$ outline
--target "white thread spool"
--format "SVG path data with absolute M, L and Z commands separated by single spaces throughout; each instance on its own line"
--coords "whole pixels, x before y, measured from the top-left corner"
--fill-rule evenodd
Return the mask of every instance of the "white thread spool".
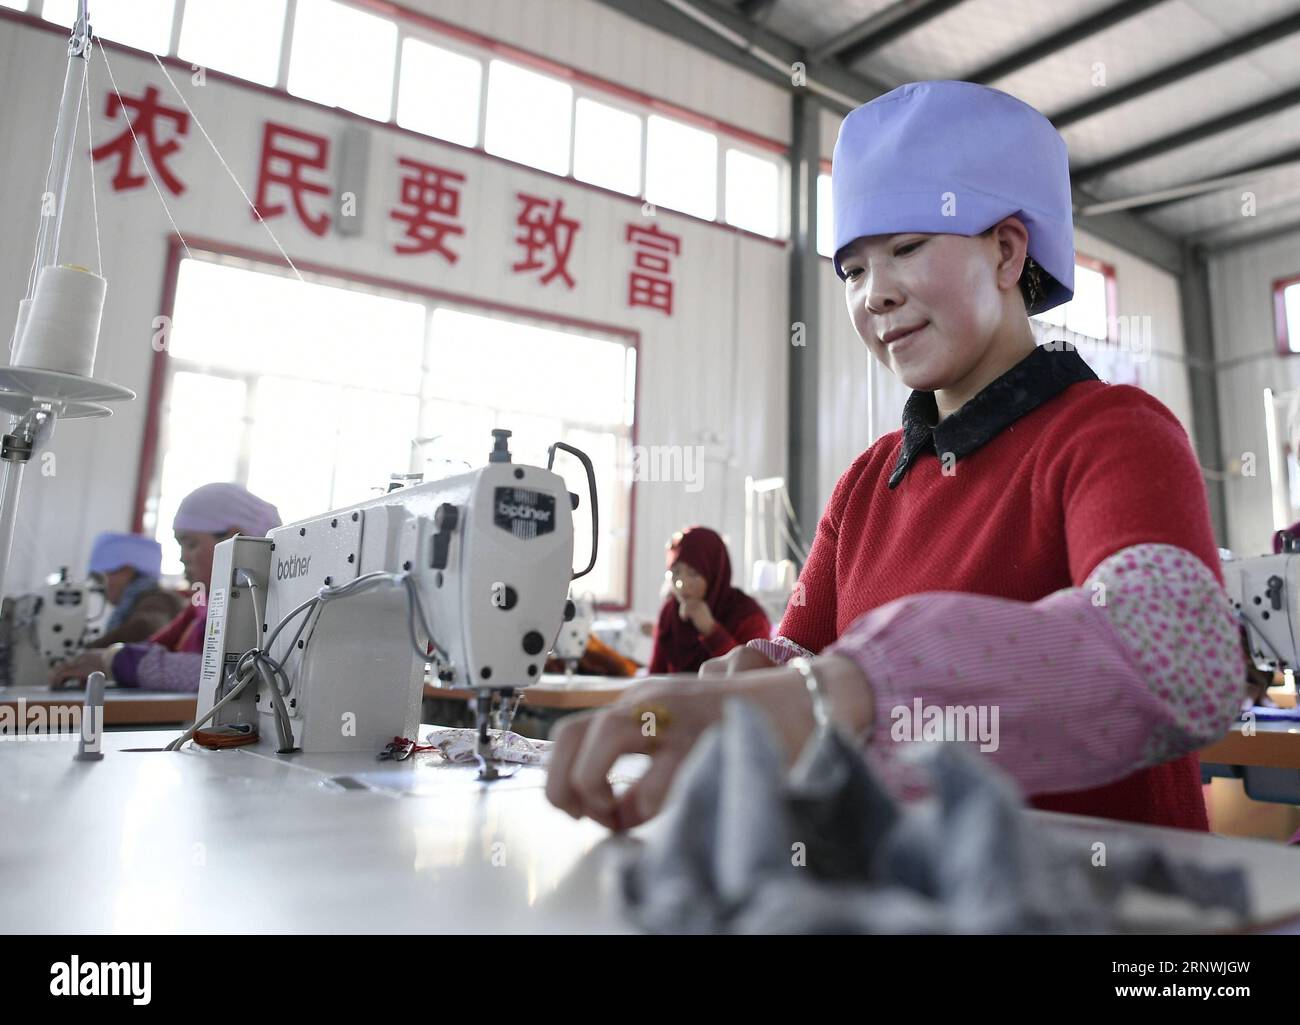
M 14 356 L 13 366 L 38 368 L 86 377 L 92 376 L 106 291 L 106 279 L 83 268 L 64 265 L 46 267 L 41 270 L 32 304 Z
M 30 314 L 31 300 L 25 299 L 19 301 L 19 311 L 10 347 L 10 359 L 12 360 L 18 349 L 18 344 L 24 333 Z

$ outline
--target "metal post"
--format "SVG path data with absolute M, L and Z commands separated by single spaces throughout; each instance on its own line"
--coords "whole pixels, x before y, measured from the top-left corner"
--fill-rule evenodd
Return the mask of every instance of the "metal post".
M 817 180 L 820 169 L 820 107 L 810 96 L 796 93 L 792 100 L 791 191 L 789 290 L 790 325 L 788 359 L 787 485 L 791 501 L 801 524 L 811 533 L 821 516 L 818 474 L 818 421 L 820 324 L 818 276 L 822 269 L 816 246 L 817 212 Z

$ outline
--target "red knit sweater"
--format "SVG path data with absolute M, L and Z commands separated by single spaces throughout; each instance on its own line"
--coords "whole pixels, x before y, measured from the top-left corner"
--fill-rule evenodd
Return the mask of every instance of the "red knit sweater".
M 1222 581 L 1204 485 L 1184 429 L 1165 405 L 1136 387 L 1080 380 L 1011 424 L 990 440 L 952 465 L 956 472 L 946 476 L 933 448 L 921 454 L 895 489 L 886 487 L 902 443 L 902 430 L 885 435 L 854 461 L 834 489 L 800 580 L 803 604 L 791 602 L 779 633 L 814 651 L 822 651 L 862 614 L 901 596 L 928 591 L 963 591 L 1034 603 L 1059 589 L 1082 585 L 1094 566 L 1116 551 L 1140 543 L 1164 543 L 1184 548 L 1201 558 Z M 1208 827 L 1195 754 L 1136 772 L 1121 781 L 1087 791 L 1032 796 L 1038 808 L 1204 830 Z M 1050 696 L 1054 681 L 1045 674 L 1040 685 Z M 926 697 L 926 680 L 917 680 L 917 695 Z

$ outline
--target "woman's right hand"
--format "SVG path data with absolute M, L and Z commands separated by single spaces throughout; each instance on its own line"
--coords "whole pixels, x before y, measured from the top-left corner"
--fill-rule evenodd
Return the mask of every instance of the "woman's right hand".
M 700 667 L 698 673 L 700 677 L 711 677 L 715 676 L 730 677 L 742 672 L 773 667 L 776 663 L 755 649 L 744 645 L 739 645 L 724 655 L 705 661 Z

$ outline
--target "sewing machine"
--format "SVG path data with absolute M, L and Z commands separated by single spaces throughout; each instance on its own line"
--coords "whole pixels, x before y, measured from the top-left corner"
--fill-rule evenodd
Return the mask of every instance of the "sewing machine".
M 593 596 L 588 595 L 573 602 L 575 613 L 563 623 L 556 639 L 551 653 L 553 657 L 563 662 L 567 673 L 572 674 L 585 653 L 589 642 L 595 617 L 595 602 Z
M 37 592 L 5 599 L 0 607 L 0 686 L 42 687 L 47 684 L 49 670 L 62 661 L 80 654 L 88 643 L 101 633 L 101 624 L 106 605 L 102 588 L 89 581 L 74 582 L 68 580 L 67 568 L 63 568 L 57 576 Z M 91 595 L 98 595 L 101 604 L 92 611 Z
M 396 737 L 415 738 L 427 663 L 436 685 L 475 690 L 481 779 L 496 779 L 487 727 L 495 712 L 512 707 L 517 690 L 537 680 L 562 622 L 575 614 L 568 585 L 595 566 L 598 525 L 594 472 L 586 454 L 562 443 L 552 444 L 547 468 L 515 464 L 508 449 L 509 431 L 497 430 L 487 466 L 446 479 L 400 487 L 374 499 L 275 529 L 267 538 L 236 537 L 216 545 L 198 701 L 198 722 L 220 704 L 205 729 L 256 733 L 258 745 L 281 751 L 378 753 Z M 557 448 L 572 453 L 584 463 L 592 506 L 592 550 L 586 569 L 573 572 L 573 511 L 579 499 L 551 469 Z M 248 654 L 262 649 L 271 661 L 262 663 Z
M 1242 558 L 1220 549 L 1221 563 L 1227 592 L 1246 627 L 1249 655 L 1257 669 L 1291 674 L 1300 662 L 1300 647 L 1297 643 L 1297 627 L 1300 623 L 1300 540 L 1285 535 L 1282 553 Z

